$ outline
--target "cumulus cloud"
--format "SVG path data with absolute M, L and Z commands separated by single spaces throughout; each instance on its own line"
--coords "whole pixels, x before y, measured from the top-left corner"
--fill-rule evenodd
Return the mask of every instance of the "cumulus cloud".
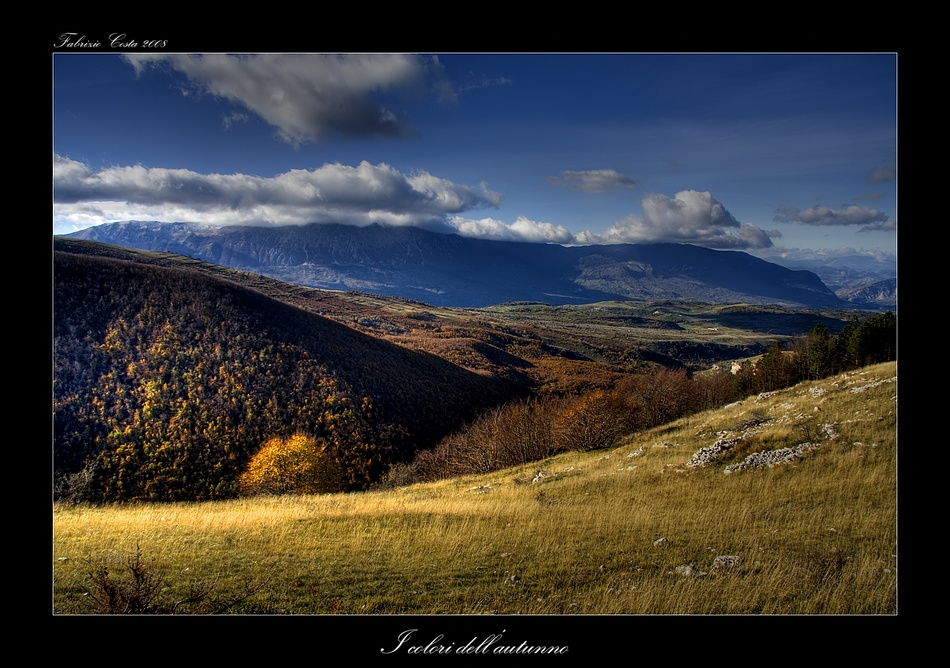
M 814 206 L 804 210 L 790 207 L 779 208 L 774 218 L 777 222 L 791 223 L 795 222 L 815 226 L 837 226 L 860 225 L 876 229 L 894 229 L 886 226 L 888 222 L 888 215 L 881 211 L 853 205 L 837 209 L 821 206 Z
M 548 178 L 550 184 L 566 187 L 579 192 L 598 193 L 617 188 L 632 189 L 636 188 L 637 184 L 635 180 L 614 170 L 605 169 L 601 170 L 572 171 L 567 170 L 557 177 Z
M 556 243 L 565 244 L 570 243 L 574 240 L 573 236 L 566 228 L 546 222 L 533 221 L 523 216 L 519 216 L 515 222 L 510 225 L 492 218 L 474 219 L 468 219 L 458 216 L 449 216 L 445 222 L 461 236 L 487 239 L 541 243 Z
M 384 163 L 373 165 L 364 161 L 355 167 L 334 163 L 312 170 L 294 170 L 269 178 L 240 174 L 201 174 L 185 169 L 148 168 L 140 165 L 112 167 L 95 172 L 85 164 L 54 154 L 54 218 L 60 227 L 93 224 L 127 219 L 200 222 L 215 224 L 297 224 L 313 222 L 336 222 L 354 224 L 428 225 L 468 210 L 496 206 L 502 197 L 482 183 L 476 188 L 457 184 L 422 171 L 406 175 Z
M 412 135 L 413 131 L 375 98 L 376 93 L 389 90 L 411 91 L 422 90 L 434 61 L 408 54 L 129 54 L 122 55 L 139 74 L 150 68 L 169 67 L 184 75 L 191 86 L 187 93 L 207 94 L 226 99 L 254 113 L 276 128 L 280 137 L 295 145 L 305 142 L 319 142 L 330 133 L 348 136 L 392 137 Z
M 632 214 L 618 221 L 603 233 L 584 232 L 576 236 L 579 243 L 690 243 L 716 249 L 742 249 L 771 247 L 772 243 L 767 232 L 749 223 L 740 224 L 710 193 L 690 190 L 678 192 L 673 198 L 660 194 L 650 193 L 642 199 L 642 215 Z

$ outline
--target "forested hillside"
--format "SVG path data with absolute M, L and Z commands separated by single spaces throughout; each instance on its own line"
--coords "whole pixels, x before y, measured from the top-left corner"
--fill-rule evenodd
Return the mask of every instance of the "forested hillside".
M 434 442 L 484 410 L 515 396 L 518 389 L 489 377 L 472 373 L 431 354 L 407 350 L 228 282 L 187 271 L 105 258 L 56 252 L 54 262 L 54 447 L 58 491 L 73 498 L 96 500 L 154 499 L 161 500 L 225 498 L 236 494 L 238 478 L 254 452 L 268 439 L 301 432 L 315 436 L 343 465 L 348 489 L 362 488 L 392 462 Z
M 895 317 L 889 313 L 860 320 L 829 312 L 792 312 L 779 307 L 717 306 L 671 302 L 661 303 L 611 302 L 583 308 L 521 303 L 480 310 L 442 309 L 418 302 L 304 288 L 170 254 L 134 251 L 91 242 L 56 240 L 54 259 L 54 438 L 56 489 L 60 499 L 78 501 L 220 499 L 242 493 L 242 474 L 305 437 L 315 466 L 332 468 L 342 490 L 363 489 L 380 481 L 393 483 L 393 465 L 414 462 L 423 478 L 458 473 L 459 454 L 489 468 L 565 449 L 607 447 L 612 438 L 755 393 L 894 357 Z M 310 480 L 327 480 L 326 471 L 307 471 Z M 274 448 L 252 464 L 253 459 L 269 442 Z M 511 402 L 531 396 L 531 403 Z

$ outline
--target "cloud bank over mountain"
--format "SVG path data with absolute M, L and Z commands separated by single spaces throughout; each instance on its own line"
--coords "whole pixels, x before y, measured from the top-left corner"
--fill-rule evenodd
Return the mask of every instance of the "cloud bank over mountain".
M 642 198 L 643 215 L 630 214 L 603 232 L 585 231 L 575 235 L 563 226 L 519 216 L 511 224 L 491 217 L 467 217 L 464 213 L 498 206 L 503 196 L 484 183 L 474 186 L 458 184 L 422 171 L 404 174 L 384 163 L 373 165 L 365 161 L 354 167 L 335 163 L 311 170 L 293 170 L 268 178 L 242 174 L 202 174 L 186 169 L 149 168 L 141 165 L 105 168 L 99 171 L 64 156 L 53 155 L 54 225 L 66 232 L 97 224 L 119 220 L 183 221 L 219 225 L 282 225 L 316 223 L 412 225 L 478 238 L 543 243 L 576 244 L 678 242 L 723 249 L 770 248 L 769 234 L 752 224 L 742 224 L 707 192 L 683 191 L 671 198 L 654 192 Z M 618 179 L 605 171 L 574 178 L 578 183 L 599 184 L 630 182 L 625 177 Z
M 283 225 L 316 222 L 335 222 L 349 224 L 428 225 L 445 220 L 447 216 L 471 210 L 496 206 L 502 197 L 484 184 L 474 187 L 456 184 L 423 171 L 406 175 L 385 164 L 373 165 L 365 161 L 354 167 L 333 163 L 314 170 L 292 170 L 269 179 L 243 174 L 201 174 L 185 169 L 146 168 L 142 166 L 112 167 L 95 172 L 82 163 L 55 154 L 53 166 L 55 208 L 59 219 L 139 220 L 180 221 L 219 224 Z
M 548 243 L 569 244 L 575 241 L 574 236 L 566 228 L 545 222 L 533 221 L 523 216 L 519 216 L 515 222 L 510 225 L 492 218 L 485 218 L 478 220 L 465 219 L 459 216 L 450 216 L 446 222 L 459 235 L 469 237 L 497 240 Z

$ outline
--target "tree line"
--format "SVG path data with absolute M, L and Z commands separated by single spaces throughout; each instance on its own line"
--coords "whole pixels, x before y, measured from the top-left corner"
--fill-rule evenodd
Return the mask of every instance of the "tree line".
M 839 333 L 832 335 L 824 324 L 818 324 L 806 335 L 797 339 L 785 348 L 776 342 L 756 363 L 745 363 L 735 374 L 738 393 L 743 395 L 776 390 L 804 380 L 816 380 L 835 374 L 873 364 L 896 359 L 897 333 L 896 317 L 890 310 L 882 314 L 871 316 L 862 321 L 854 315 Z

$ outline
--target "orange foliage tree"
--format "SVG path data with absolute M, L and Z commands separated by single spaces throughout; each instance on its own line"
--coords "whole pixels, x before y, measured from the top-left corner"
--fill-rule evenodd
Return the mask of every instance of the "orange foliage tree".
M 625 434 L 631 432 L 630 411 L 622 395 L 617 392 L 595 392 L 580 399 L 571 409 L 560 415 L 557 421 L 557 429 L 563 448 L 568 450 L 587 451 L 608 447 Z
M 328 453 L 324 444 L 307 435 L 297 434 L 286 439 L 278 437 L 268 440 L 250 462 L 248 468 L 240 477 L 240 490 L 245 495 L 265 494 L 319 494 L 343 491 L 343 469 L 339 462 Z

